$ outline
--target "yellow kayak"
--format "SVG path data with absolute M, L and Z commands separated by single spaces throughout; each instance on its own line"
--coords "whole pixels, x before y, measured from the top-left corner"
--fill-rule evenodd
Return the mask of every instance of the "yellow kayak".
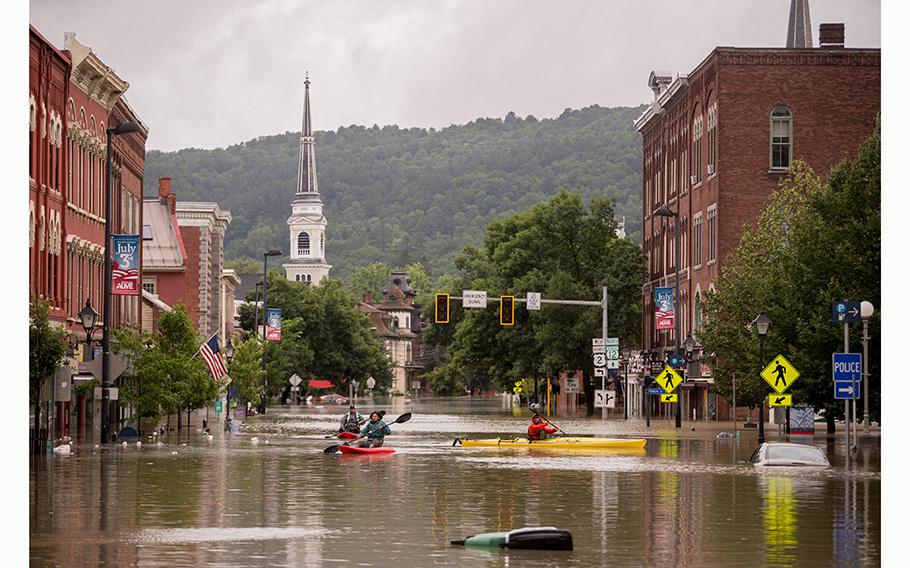
M 522 447 L 539 449 L 546 448 L 604 448 L 627 449 L 639 449 L 644 448 L 647 439 L 619 438 L 577 437 L 556 437 L 538 441 L 532 441 L 524 437 L 511 438 L 471 439 L 456 439 L 456 443 L 460 442 L 462 447 Z

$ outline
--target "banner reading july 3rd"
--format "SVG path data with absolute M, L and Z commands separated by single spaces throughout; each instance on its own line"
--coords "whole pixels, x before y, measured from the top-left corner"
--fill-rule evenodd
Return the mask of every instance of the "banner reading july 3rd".
M 112 261 L 112 287 L 111 294 L 116 295 L 139 295 L 138 285 L 139 271 L 139 235 L 123 234 L 112 235 L 113 256 Z
M 657 330 L 674 329 L 674 319 L 675 315 L 673 291 L 673 287 L 657 287 L 655 290 L 655 326 Z

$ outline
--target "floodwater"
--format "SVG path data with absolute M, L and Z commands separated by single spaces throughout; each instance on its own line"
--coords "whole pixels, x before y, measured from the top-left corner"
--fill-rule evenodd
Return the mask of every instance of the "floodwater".
M 271 408 L 266 416 L 249 419 L 238 434 L 218 435 L 210 442 L 198 433 L 166 436 L 161 447 L 146 439 L 141 447 L 76 445 L 72 455 L 35 458 L 30 467 L 30 557 L 32 566 L 381 566 L 385 568 L 414 566 L 551 567 L 576 566 L 877 566 L 881 564 L 880 446 L 877 441 L 862 444 L 857 463 L 845 466 L 843 440 L 814 439 L 828 455 L 832 469 L 756 468 L 745 463 L 757 443 L 754 429 L 738 440 L 715 438 L 708 425 L 684 423 L 680 432 L 665 420 L 653 420 L 648 430 L 643 421 L 554 416 L 553 420 L 568 433 L 648 437 L 645 450 L 565 453 L 551 450 L 452 447 L 454 435 L 493 437 L 524 432 L 529 415 L 499 399 L 468 400 L 463 398 L 362 405 L 360 409 L 387 408 L 387 422 L 407 411 L 414 413 L 410 422 L 392 426 L 393 435 L 385 440 L 397 453 L 381 456 L 326 455 L 322 450 L 338 441 L 324 439 L 346 410 L 345 406 Z M 529 526 L 553 526 L 571 531 L 575 548 L 573 552 L 509 551 L 455 547 L 448 542 L 475 534 Z M 769 440 L 776 440 L 776 429 L 767 430 Z

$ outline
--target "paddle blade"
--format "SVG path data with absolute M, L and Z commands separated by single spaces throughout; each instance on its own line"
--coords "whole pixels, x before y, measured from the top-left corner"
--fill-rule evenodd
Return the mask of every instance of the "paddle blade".
M 328 447 L 323 450 L 323 453 L 329 454 L 333 454 L 337 452 L 340 444 L 336 444 Z
M 406 422 L 410 420 L 412 416 L 412 413 L 408 412 L 408 413 L 403 414 L 396 419 L 393 423 L 399 424 L 402 423 Z

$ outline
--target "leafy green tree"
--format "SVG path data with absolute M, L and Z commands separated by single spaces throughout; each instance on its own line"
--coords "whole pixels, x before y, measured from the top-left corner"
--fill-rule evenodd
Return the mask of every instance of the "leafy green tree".
M 488 226 L 483 248 L 467 247 L 456 262 L 464 277 L 459 283 L 469 288 L 487 290 L 489 295 L 522 295 L 530 291 L 540 291 L 544 298 L 600 300 L 604 284 L 609 287 L 611 331 L 630 344 L 638 343 L 640 314 L 639 295 L 644 274 L 640 249 L 636 244 L 617 237 L 612 200 L 596 200 L 587 208 L 578 194 L 562 191 L 556 196 L 525 211 L 494 222 Z M 515 327 L 500 326 L 498 309 L 466 310 L 452 317 L 460 322 L 449 335 L 438 333 L 434 323 L 427 334 L 431 343 L 450 345 L 451 364 L 464 379 L 466 388 L 507 388 L 522 377 L 564 369 L 582 369 L 589 379 L 593 372 L 590 351 L 591 338 L 601 336 L 601 309 L 547 304 L 538 312 L 531 312 L 518 303 Z
M 261 366 L 262 354 L 262 343 L 254 337 L 250 337 L 236 344 L 234 354 L 229 369 L 229 373 L 232 379 L 232 385 L 236 387 L 239 399 L 250 402 L 253 406 L 259 406 L 262 390 L 262 380 L 263 374 Z
M 170 354 L 161 349 L 161 338 L 160 334 L 140 333 L 124 329 L 113 330 L 115 340 L 112 345 L 112 350 L 120 355 L 129 363 L 128 368 L 133 372 L 127 371 L 121 377 L 121 398 L 132 407 L 137 419 L 137 431 L 142 435 L 142 419 L 157 421 L 165 411 L 169 413 L 177 409 L 178 401 L 171 382 L 171 367 L 174 362 Z
M 46 300 L 37 300 L 33 299 L 30 305 L 29 334 L 29 364 L 30 398 L 34 405 L 34 452 L 41 451 L 38 445 L 40 428 L 40 393 L 45 381 L 54 374 L 66 353 L 66 332 L 64 328 L 52 326 L 49 319 L 50 306 Z
M 386 262 L 375 262 L 368 265 L 359 267 L 352 273 L 348 280 L 347 286 L 350 291 L 359 297 L 368 292 L 373 294 L 374 301 L 379 302 L 382 297 L 381 293 L 388 281 L 392 269 Z
M 197 334 L 194 326 L 183 306 L 177 305 L 171 313 L 162 313 L 159 319 L 159 335 L 157 348 L 167 357 L 167 375 L 172 385 L 172 391 L 176 398 L 177 408 L 186 410 L 188 423 L 191 411 L 205 406 L 219 396 L 219 382 L 213 381 L 201 357 L 196 355 L 203 341 Z

